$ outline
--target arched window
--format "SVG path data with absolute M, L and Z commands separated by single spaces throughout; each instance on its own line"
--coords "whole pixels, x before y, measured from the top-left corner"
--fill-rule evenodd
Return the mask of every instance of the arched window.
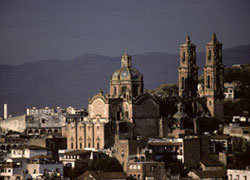
M 183 62 L 185 62 L 185 52 L 183 52 L 182 59 Z
M 117 89 L 118 88 L 114 87 L 114 95 L 117 95 Z
M 122 93 L 125 93 L 127 91 L 127 87 L 125 86 L 123 86 L 122 89 Z
M 210 62 L 211 58 L 211 50 L 209 50 L 208 53 L 208 59 Z
M 207 79 L 207 88 L 210 88 L 210 76 L 208 74 Z
M 185 79 L 186 78 L 182 77 L 181 84 L 181 89 L 184 89 L 185 85 Z

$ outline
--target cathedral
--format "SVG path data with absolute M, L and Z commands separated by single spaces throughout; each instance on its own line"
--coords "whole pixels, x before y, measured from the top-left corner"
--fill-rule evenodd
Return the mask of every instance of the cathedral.
M 76 121 L 69 123 L 62 129 L 62 133 L 67 139 L 68 149 L 82 149 L 87 148 L 104 149 L 112 147 L 117 139 L 137 139 L 160 138 L 168 136 L 175 131 L 184 133 L 199 134 L 206 131 L 201 129 L 203 126 L 210 127 L 205 124 L 214 124 L 215 121 L 223 121 L 223 97 L 224 75 L 224 66 L 222 63 L 222 45 L 217 39 L 214 33 L 211 40 L 206 44 L 206 61 L 204 69 L 203 79 L 200 83 L 198 80 L 198 67 L 196 64 L 196 47 L 191 41 L 189 36 L 186 37 L 184 44 L 181 45 L 180 50 L 179 82 L 178 97 L 159 98 L 144 92 L 143 75 L 136 69 L 132 65 L 132 57 L 128 55 L 126 51 L 121 58 L 121 67 L 112 74 L 110 81 L 109 93 L 105 94 L 101 91 L 90 99 L 88 103 L 88 116 L 82 121 Z

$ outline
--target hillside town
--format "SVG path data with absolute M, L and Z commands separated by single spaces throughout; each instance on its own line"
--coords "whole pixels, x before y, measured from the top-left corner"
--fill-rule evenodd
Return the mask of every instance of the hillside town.
M 243 108 L 241 113 L 235 113 L 236 107 L 231 106 L 230 102 L 239 102 L 239 97 L 243 92 L 242 83 L 236 80 L 226 81 L 225 73 L 226 69 L 222 59 L 223 55 L 222 44 L 213 32 L 205 47 L 204 67 L 198 67 L 196 61 L 196 47 L 188 35 L 180 47 L 179 67 L 177 70 L 179 75 L 178 79 L 176 93 L 152 93 L 144 90 L 143 76 L 150 76 L 150 74 L 142 75 L 132 64 L 132 57 L 125 51 L 121 58 L 121 66 L 110 76 L 109 92 L 105 93 L 101 90 L 89 99 L 87 108 L 63 107 L 30 107 L 26 109 L 26 114 L 15 116 L 8 114 L 8 103 L 1 105 L 5 111 L 0 120 L 0 179 L 66 179 L 89 180 L 175 180 L 179 179 L 230 180 L 250 180 L 250 112 Z M 231 68 L 240 70 L 244 65 L 237 64 Z M 202 72 L 202 77 L 198 76 L 198 71 Z

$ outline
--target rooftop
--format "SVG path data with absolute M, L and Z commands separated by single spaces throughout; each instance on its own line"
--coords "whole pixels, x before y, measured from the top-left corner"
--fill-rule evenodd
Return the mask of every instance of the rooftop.
M 91 151 L 89 150 L 74 150 L 72 151 L 66 152 L 63 154 L 68 155 L 78 155 L 87 153 L 91 153 Z
M 91 171 L 87 171 L 85 172 L 76 179 L 79 180 L 85 180 L 83 179 L 90 176 L 90 175 L 95 179 L 103 179 L 101 180 L 108 179 L 126 179 L 126 174 L 123 172 L 99 172 Z
M 200 163 L 204 164 L 206 166 L 223 166 L 223 165 L 220 161 L 212 159 L 204 159 L 206 160 L 201 160 Z
M 18 149 L 21 150 L 25 149 L 34 150 L 46 150 L 46 148 L 44 147 L 33 145 L 23 145 L 19 146 L 11 149 L 18 150 Z
M 226 173 L 228 173 L 224 170 L 221 170 L 217 171 L 194 171 L 192 172 L 200 178 L 219 178 L 226 177 Z

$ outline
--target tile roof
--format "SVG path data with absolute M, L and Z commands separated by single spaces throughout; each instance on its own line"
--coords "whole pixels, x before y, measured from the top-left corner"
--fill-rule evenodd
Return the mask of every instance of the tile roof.
M 46 148 L 44 147 L 33 145 L 23 145 L 19 146 L 11 149 L 16 149 L 16 150 L 20 149 L 21 150 L 25 149 L 34 150 L 46 150 Z
M 89 150 L 74 150 L 72 151 L 66 152 L 63 154 L 68 155 L 78 155 L 87 153 L 91 153 L 91 151 Z
M 231 138 L 230 136 L 226 135 L 213 135 L 215 136 L 211 136 L 210 139 L 216 139 L 223 140 L 227 140 Z
M 227 170 L 221 170 L 217 171 L 193 171 L 194 175 L 195 174 L 200 178 L 221 178 L 226 177 L 227 172 L 225 171 Z
M 107 179 L 126 179 L 126 174 L 123 172 L 101 172 L 89 171 L 85 171 L 83 174 L 78 177 L 77 176 L 77 180 L 84 180 L 84 178 L 91 176 L 95 179 L 97 180 L 100 179 L 104 180 Z
M 212 159 L 203 159 L 205 160 L 201 160 L 200 163 L 204 164 L 206 166 L 223 166 L 223 165 L 220 161 Z

